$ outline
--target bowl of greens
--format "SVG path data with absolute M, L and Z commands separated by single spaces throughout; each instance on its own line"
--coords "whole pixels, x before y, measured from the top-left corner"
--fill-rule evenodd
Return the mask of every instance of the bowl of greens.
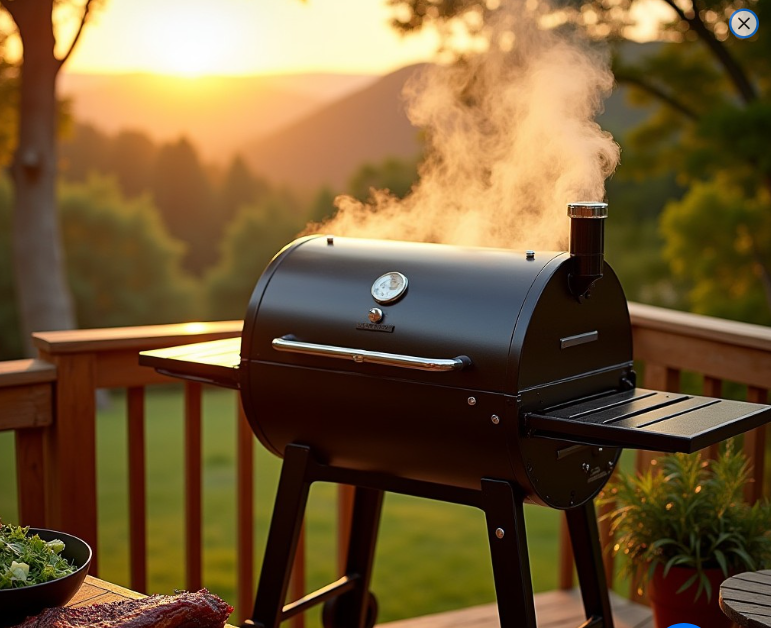
M 63 606 L 76 594 L 87 575 L 92 555 L 89 545 L 77 537 L 57 531 L 0 524 L 0 626 L 11 626 L 50 607 Z

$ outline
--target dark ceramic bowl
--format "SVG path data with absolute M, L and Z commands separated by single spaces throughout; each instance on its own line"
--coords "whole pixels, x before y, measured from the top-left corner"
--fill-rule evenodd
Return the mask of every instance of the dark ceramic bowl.
M 28 535 L 38 534 L 45 541 L 59 539 L 65 543 L 65 548 L 61 555 L 79 568 L 68 576 L 40 584 L 12 589 L 0 589 L 0 624 L 3 628 L 17 624 L 49 607 L 63 606 L 74 596 L 81 586 L 87 574 L 91 560 L 92 552 L 88 544 L 76 537 L 65 533 L 44 529 L 30 528 Z

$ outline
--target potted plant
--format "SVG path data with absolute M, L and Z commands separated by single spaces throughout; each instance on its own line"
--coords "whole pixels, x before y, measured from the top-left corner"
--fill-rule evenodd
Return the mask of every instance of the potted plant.
M 705 628 L 732 625 L 718 608 L 718 587 L 725 578 L 740 572 L 771 567 L 771 506 L 766 500 L 749 505 L 743 498 L 744 487 L 750 480 L 750 467 L 744 455 L 734 449 L 729 441 L 722 456 L 715 460 L 702 460 L 700 454 L 677 454 L 664 456 L 657 461 L 657 470 L 635 475 L 620 473 L 606 490 L 601 503 L 612 504 L 614 509 L 604 516 L 610 519 L 612 531 L 615 537 L 614 553 L 625 557 L 621 564 L 622 575 L 640 574 L 647 586 L 657 628 L 664 628 L 684 621 Z

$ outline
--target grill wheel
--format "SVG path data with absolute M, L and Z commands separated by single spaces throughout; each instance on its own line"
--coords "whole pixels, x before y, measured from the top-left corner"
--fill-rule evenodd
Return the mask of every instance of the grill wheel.
M 355 620 L 351 621 L 349 606 L 345 601 L 353 599 L 345 594 L 344 595 L 332 598 L 323 604 L 322 615 L 322 623 L 325 628 L 358 628 Z M 364 624 L 361 628 L 373 628 L 377 619 L 378 607 L 377 599 L 372 592 L 368 592 L 366 616 Z

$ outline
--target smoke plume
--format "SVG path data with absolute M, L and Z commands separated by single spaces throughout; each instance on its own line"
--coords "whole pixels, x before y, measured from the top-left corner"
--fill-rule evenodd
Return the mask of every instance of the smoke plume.
M 423 129 L 427 140 L 426 157 L 419 169 L 420 180 L 403 200 L 383 191 L 374 191 L 366 204 L 344 195 L 336 199 L 337 214 L 327 223 L 313 230 L 339 235 L 524 249 L 564 249 L 569 227 L 566 212 L 567 202 L 603 200 L 604 182 L 619 163 L 619 146 L 594 120 L 614 83 L 608 59 L 573 32 L 542 28 L 542 3 L 515 0 L 508 2 L 491 25 L 488 49 L 452 66 L 429 65 L 408 80 L 404 93 L 408 115 L 413 124 Z

